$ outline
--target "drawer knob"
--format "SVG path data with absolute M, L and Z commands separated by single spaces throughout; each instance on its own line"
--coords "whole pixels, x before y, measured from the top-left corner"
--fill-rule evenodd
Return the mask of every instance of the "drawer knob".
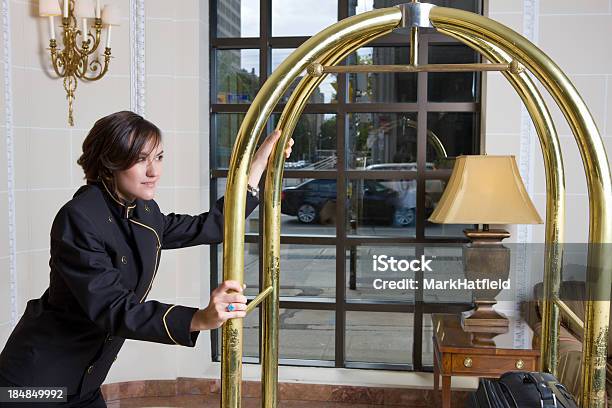
M 525 364 L 523 360 L 521 359 L 520 359 L 516 361 L 515 367 L 520 370 L 524 368 Z
M 463 365 L 467 368 L 471 368 L 472 366 L 473 361 L 470 357 L 466 357 L 464 360 Z

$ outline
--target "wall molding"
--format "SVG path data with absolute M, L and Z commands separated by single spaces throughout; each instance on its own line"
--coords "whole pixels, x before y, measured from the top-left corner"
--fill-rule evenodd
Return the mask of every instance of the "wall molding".
M 515 280 L 515 313 L 520 313 L 520 304 L 529 298 L 533 283 L 530 278 L 530 273 L 532 260 L 529 251 L 533 236 L 533 227 L 529 225 L 517 225 L 516 273 Z M 535 145 L 537 136 L 532 120 L 525 106 L 521 103 L 521 127 L 519 145 L 519 157 L 518 167 L 529 195 L 533 198 L 534 190 L 534 169 L 536 149 Z M 534 44 L 538 44 L 539 28 L 539 0 L 523 0 L 523 35 Z M 518 330 L 514 330 L 515 335 L 514 340 L 515 346 L 528 346 L 529 339 L 519 336 L 524 331 L 517 327 Z M 524 321 L 514 325 L 525 325 Z
M 521 124 L 519 156 L 519 163 L 517 163 L 528 193 L 533 197 L 534 183 L 533 179 L 534 173 L 535 154 L 536 152 L 535 145 L 537 135 L 530 116 L 523 103 L 521 106 Z M 538 44 L 539 28 L 539 0 L 523 0 L 523 35 L 534 44 Z M 531 242 L 532 234 L 532 227 L 528 225 L 520 225 L 517 229 L 517 236 L 518 242 L 524 243 Z
M 4 100 L 5 104 L 4 115 L 4 121 L 6 128 L 7 179 L 8 213 L 9 272 L 10 298 L 10 322 L 13 329 L 17 323 L 18 310 L 18 292 L 16 242 L 15 193 L 14 155 L 13 112 L 12 77 L 12 62 L 10 6 L 10 0 L 2 0 L 1 9 L 2 17 L 2 42 L 3 66 Z
M 130 82 L 131 84 L 131 110 L 144 117 L 146 111 L 145 100 L 145 85 L 146 81 L 145 70 L 145 25 L 146 21 L 145 14 L 145 0 L 130 0 L 130 34 L 131 56 Z

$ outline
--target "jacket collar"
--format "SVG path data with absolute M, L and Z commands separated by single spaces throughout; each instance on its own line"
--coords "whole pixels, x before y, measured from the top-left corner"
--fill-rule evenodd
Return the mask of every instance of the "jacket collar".
M 116 211 L 116 213 L 119 217 L 128 219 L 133 217 L 134 210 L 136 207 L 136 200 L 130 203 L 126 202 L 110 191 L 106 184 L 103 180 L 100 180 L 94 184 L 98 184 L 98 185 L 105 194 L 104 195 L 111 208 Z

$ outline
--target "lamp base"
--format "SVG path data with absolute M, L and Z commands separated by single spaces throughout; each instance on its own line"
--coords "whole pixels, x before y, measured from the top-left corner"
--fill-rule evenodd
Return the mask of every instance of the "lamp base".
M 501 229 L 494 229 L 490 230 L 487 226 L 487 229 L 482 230 L 478 229 L 464 229 L 463 231 L 465 236 L 470 239 L 473 245 L 501 245 L 501 241 L 506 238 L 510 237 L 510 233 L 508 231 Z
M 510 266 L 510 250 L 502 245 L 502 240 L 510 236 L 509 232 L 505 230 L 489 230 L 488 225 L 484 225 L 482 230 L 465 229 L 464 234 L 472 241 L 463 249 L 464 265 L 464 272 L 468 279 L 480 279 L 485 278 L 504 279 L 508 277 Z M 494 310 L 493 306 L 496 302 L 495 298 L 500 290 L 481 290 L 473 292 L 475 308 L 469 315 L 464 315 L 462 319 L 462 326 L 465 332 L 495 333 L 504 333 L 508 331 L 509 322 L 505 315 Z
M 464 331 L 469 332 L 496 333 L 506 333 L 509 328 L 509 321 L 505 315 L 493 309 L 494 302 L 477 302 L 475 309 L 462 317 L 462 327 Z

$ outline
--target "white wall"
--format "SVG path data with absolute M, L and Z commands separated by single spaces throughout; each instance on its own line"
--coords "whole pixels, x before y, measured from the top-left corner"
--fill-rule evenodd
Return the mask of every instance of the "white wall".
M 10 75 L 12 98 L 4 91 L 5 81 L 0 81 L 0 130 L 0 331 L 0 345 L 4 345 L 15 320 L 21 316 L 28 299 L 39 297 L 48 285 L 49 232 L 52 220 L 60 206 L 67 201 L 82 183 L 83 174 L 76 161 L 80 154 L 82 141 L 97 118 L 118 110 L 135 109 L 131 99 L 132 72 L 135 67 L 129 38 L 137 38 L 130 28 L 130 18 L 138 16 L 126 0 L 104 1 L 120 6 L 123 16 L 122 24 L 113 30 L 112 59 L 108 74 L 99 82 L 78 84 L 75 103 L 75 127 L 67 127 L 67 105 L 62 82 L 49 74 L 48 39 L 48 21 L 38 17 L 38 1 L 5 1 L 8 6 L 8 24 L 2 24 L 0 35 L 10 34 L 10 49 L 1 47 L 0 76 Z M 208 146 L 200 134 L 200 61 L 199 57 L 200 2 L 196 0 L 167 1 L 163 0 L 147 0 L 145 7 L 144 65 L 146 76 L 140 89 L 146 117 L 162 128 L 166 155 L 164 173 L 159 190 L 158 201 L 163 211 L 198 213 L 208 208 Z M 189 368 L 200 359 L 195 356 L 209 349 L 206 336 L 202 336 L 196 350 L 150 343 L 127 341 L 108 377 L 108 382 L 147 378 L 174 378 L 179 375 L 195 374 Z M 164 252 L 158 274 L 149 298 L 171 303 L 199 306 L 201 293 L 208 293 L 208 262 L 202 262 L 207 251 L 197 248 Z M 13 183 L 14 205 L 9 206 L 6 105 L 12 110 L 13 166 Z M 11 287 L 11 251 L 9 228 L 9 207 L 15 210 L 15 237 L 13 254 L 16 267 L 17 286 Z M 205 118 L 203 129 L 209 128 Z M 130 2 L 136 6 L 143 1 Z M 10 296 L 16 296 L 14 305 Z
M 502 1 L 490 0 L 490 17 L 499 21 L 520 32 L 527 28 L 534 31 L 534 42 L 557 63 L 569 77 L 587 104 L 603 137 L 608 152 L 612 151 L 612 48 L 609 43 L 612 33 L 612 3 L 608 0 L 591 0 L 584 2 L 549 0 Z M 488 154 L 515 154 L 518 162 L 521 155 L 521 142 L 526 143 L 529 138 L 535 138 L 535 146 L 527 159 L 531 167 L 528 174 L 524 174 L 533 200 L 540 214 L 544 217 L 546 195 L 543 162 L 537 138 L 533 132 L 527 134 L 522 126 L 524 122 L 521 113 L 521 101 L 500 73 L 488 73 L 487 103 L 486 150 Z M 546 93 L 546 99 L 553 114 L 559 135 L 564 161 L 567 195 L 566 200 L 567 210 L 566 242 L 586 242 L 588 235 L 588 201 L 586 179 L 576 142 L 563 116 L 550 97 Z M 544 242 L 544 225 L 532 227 L 532 242 Z M 530 2 L 536 6 L 532 13 L 528 6 Z M 525 26 L 526 17 L 530 23 Z
M 5 0 L 10 10 L 8 27 L 0 20 L 0 152 L 0 345 L 4 344 L 14 322 L 22 313 L 27 300 L 41 295 L 48 284 L 48 235 L 53 216 L 81 183 L 82 173 L 76 163 L 82 141 L 95 119 L 118 110 L 132 108 L 131 91 L 133 66 L 130 43 L 130 6 L 126 0 L 106 0 L 122 7 L 125 22 L 113 32 L 113 58 L 110 71 L 100 83 L 80 84 L 76 92 L 74 129 L 66 126 L 66 101 L 61 81 L 48 76 L 47 21 L 37 17 L 37 1 Z M 165 136 L 166 166 L 158 198 L 161 208 L 166 211 L 197 212 L 208 209 L 209 176 L 208 169 L 208 105 L 209 93 L 208 64 L 208 3 L 195 0 L 145 0 L 144 66 L 146 74 L 142 89 L 146 117 L 161 127 Z M 591 0 L 584 2 L 549 0 L 490 0 L 490 16 L 521 32 L 526 32 L 568 73 L 592 111 L 608 147 L 612 152 L 612 53 L 612 0 Z M 127 341 L 106 382 L 142 379 L 166 379 L 181 376 L 218 376 L 218 363 L 210 363 L 209 335 L 203 332 L 195 349 Z M 197 248 L 165 253 L 150 298 L 172 303 L 204 305 L 208 296 L 209 248 Z M 490 154 L 514 154 L 521 160 L 521 146 L 535 136 L 525 125 L 519 98 L 499 74 L 490 73 L 488 77 L 486 113 L 486 151 Z M 567 175 L 568 197 L 567 240 L 578 242 L 586 240 L 588 205 L 584 177 L 578 153 L 567 126 L 559 125 Z M 369 375 L 358 370 L 282 368 L 281 379 L 293 381 L 383 384 L 421 384 L 422 376 L 403 373 Z M 522 157 L 530 190 L 540 213 L 544 215 L 544 177 L 537 140 L 534 148 Z M 531 235 L 533 241 L 543 241 L 543 226 L 534 226 Z M 245 378 L 257 378 L 257 366 L 245 369 Z M 7 156 L 7 143 L 13 140 L 13 152 Z M 15 241 L 11 240 L 9 225 L 14 225 Z M 16 276 L 16 287 L 11 286 L 11 276 Z M 14 175 L 9 178 L 10 158 Z M 14 224 L 9 215 L 15 210 Z

